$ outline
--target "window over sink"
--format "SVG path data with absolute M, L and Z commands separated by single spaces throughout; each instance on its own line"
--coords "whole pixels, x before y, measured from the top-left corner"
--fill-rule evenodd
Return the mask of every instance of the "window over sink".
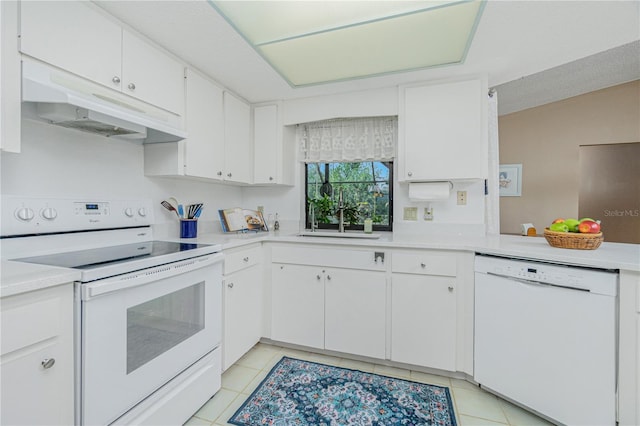
M 322 229 L 338 229 L 337 209 L 340 190 L 343 194 L 345 230 L 364 230 L 364 219 L 371 219 L 373 223 L 373 230 L 382 231 L 391 231 L 393 221 L 392 217 L 393 207 L 393 161 L 366 161 L 357 162 L 305 163 L 305 184 L 306 228 L 311 228 L 311 220 L 313 216 L 318 227 Z

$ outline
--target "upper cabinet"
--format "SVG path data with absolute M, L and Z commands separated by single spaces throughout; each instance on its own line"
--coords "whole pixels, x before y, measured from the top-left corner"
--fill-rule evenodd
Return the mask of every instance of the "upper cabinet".
M 20 18 L 20 48 L 21 52 L 103 85 L 179 115 L 184 115 L 184 90 L 183 65 L 160 50 L 126 30 L 92 5 L 82 1 L 53 2 L 37 1 L 39 2 L 23 1 L 21 5 Z
M 186 78 L 186 114 L 185 119 L 188 138 L 176 143 L 150 144 L 144 145 L 145 176 L 183 176 L 238 184 L 250 184 L 252 179 L 253 153 L 251 137 L 251 112 L 249 104 L 224 91 L 209 80 L 191 69 L 187 69 L 185 74 Z
M 0 124 L 0 150 L 7 152 L 19 153 L 21 148 L 21 72 L 20 55 L 18 49 L 18 3 L 14 1 L 0 1 Z
M 487 116 L 487 84 L 481 78 L 435 84 L 426 84 L 400 87 L 399 123 L 398 136 L 398 180 L 402 182 L 478 179 L 485 179 L 487 175 L 488 143 Z
M 250 105 L 225 90 L 224 97 L 225 148 L 224 151 L 225 165 L 223 173 L 223 179 L 227 181 L 248 184 L 252 182 L 253 168 L 253 147 L 251 139 L 251 112 Z
M 294 139 L 293 129 L 283 126 L 281 111 L 281 104 L 266 104 L 255 106 L 253 110 L 254 122 L 253 132 L 254 154 L 254 183 L 268 185 L 293 185 L 293 175 L 294 151 L 293 146 L 289 142 Z

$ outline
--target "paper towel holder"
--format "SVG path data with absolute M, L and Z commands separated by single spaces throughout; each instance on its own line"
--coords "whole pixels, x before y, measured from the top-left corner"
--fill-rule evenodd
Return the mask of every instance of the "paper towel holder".
M 429 201 L 448 199 L 450 195 L 450 193 L 454 186 L 452 181 L 423 181 L 419 182 L 409 182 L 409 199 L 414 202 Z M 435 190 L 432 188 L 419 188 L 422 186 L 432 186 L 430 185 L 436 186 Z M 444 189 L 442 184 L 446 183 L 449 185 Z

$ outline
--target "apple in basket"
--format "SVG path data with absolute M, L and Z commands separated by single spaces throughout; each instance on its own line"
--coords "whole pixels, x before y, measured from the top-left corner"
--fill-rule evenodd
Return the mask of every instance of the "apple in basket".
M 591 220 L 584 220 L 579 223 L 578 228 L 579 232 L 582 233 L 599 233 L 601 229 L 600 225 L 598 222 Z

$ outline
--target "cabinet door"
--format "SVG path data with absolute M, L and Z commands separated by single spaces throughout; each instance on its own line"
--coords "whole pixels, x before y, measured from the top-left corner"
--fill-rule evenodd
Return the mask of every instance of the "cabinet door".
M 385 359 L 386 305 L 386 281 L 384 272 L 361 271 L 342 269 L 332 269 L 326 271 L 325 292 L 325 349 L 382 359 Z
M 401 104 L 399 139 L 404 167 L 400 167 L 399 180 L 404 181 L 486 178 L 487 158 L 486 127 L 481 123 L 485 116 L 486 91 L 482 91 L 483 85 L 480 80 L 471 80 L 451 83 L 404 88 Z
M 254 160 L 255 164 L 254 173 L 254 183 L 259 184 L 273 184 L 280 183 L 281 177 L 278 171 L 280 164 L 281 158 L 278 158 L 282 148 L 280 140 L 282 136 L 278 129 L 279 125 L 278 120 L 278 105 L 267 105 L 254 108 Z
M 228 92 L 224 92 L 225 141 L 225 166 L 224 179 L 228 181 L 243 183 L 251 183 L 252 179 L 253 161 L 253 152 L 251 144 L 250 111 L 250 106 Z
M 226 370 L 257 343 L 262 335 L 262 299 L 263 295 L 261 283 L 262 283 L 261 269 L 258 264 L 225 277 L 224 294 L 224 325 L 223 348 L 223 369 Z
M 18 47 L 18 3 L 14 1 L 0 1 L 0 94 L 0 147 L 1 151 L 19 153 L 21 148 L 21 59 Z
M 446 277 L 398 274 L 393 274 L 392 281 L 392 303 L 391 360 L 450 371 L 455 371 L 456 363 L 456 279 L 452 277 Z
M 322 268 L 287 264 L 273 264 L 272 269 L 272 329 L 271 336 L 273 340 L 323 349 L 324 345 L 324 281 Z
M 182 64 L 128 31 L 123 30 L 122 53 L 122 69 L 123 81 L 122 92 L 179 115 L 184 115 L 184 96 L 185 92 L 184 69 Z
M 112 88 L 120 90 L 122 82 L 121 50 L 122 42 L 122 31 L 119 25 L 82 1 L 21 1 L 20 5 L 21 9 L 21 27 L 20 50 L 24 53 L 83 77 Z
M 224 119 L 222 90 L 212 83 L 191 70 L 187 68 L 186 77 L 186 125 L 188 136 L 184 142 L 185 146 L 185 174 L 190 176 L 222 180 L 222 174 L 224 166 Z

